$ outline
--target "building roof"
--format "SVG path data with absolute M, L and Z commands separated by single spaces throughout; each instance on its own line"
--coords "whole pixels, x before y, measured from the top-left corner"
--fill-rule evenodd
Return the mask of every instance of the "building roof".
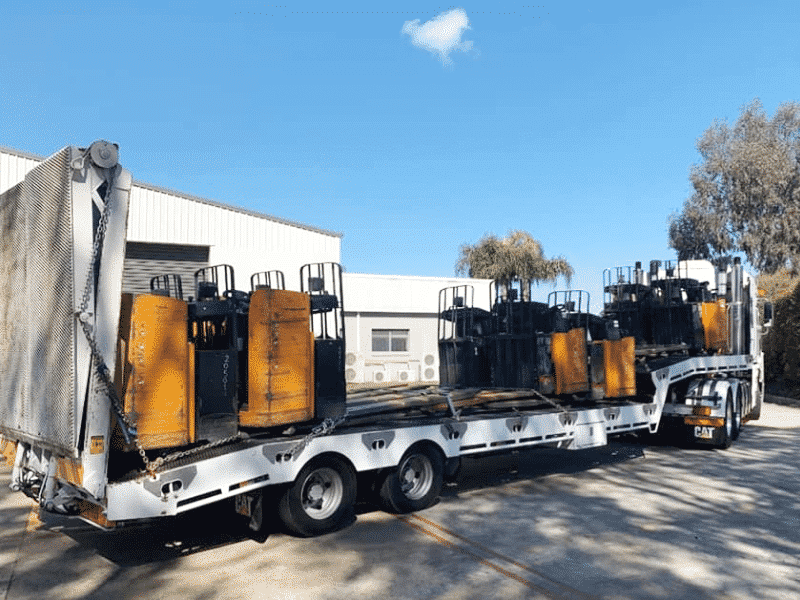
M 254 211 L 233 205 L 225 204 L 205 198 L 188 194 L 174 190 L 139 181 L 133 180 L 133 185 L 141 188 L 171 195 L 199 203 L 229 210 L 257 218 L 263 219 L 329 236 L 343 238 L 343 233 L 328 230 Z M 8 154 L 31 160 L 43 161 L 48 158 L 8 147 L 0 146 L 0 153 Z

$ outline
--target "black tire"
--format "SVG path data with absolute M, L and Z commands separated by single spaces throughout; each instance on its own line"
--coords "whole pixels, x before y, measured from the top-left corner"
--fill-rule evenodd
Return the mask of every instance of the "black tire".
M 351 523 L 354 518 L 354 507 L 357 489 L 356 476 L 351 466 L 341 458 L 332 455 L 317 457 L 304 466 L 294 483 L 286 490 L 279 502 L 278 513 L 286 528 L 291 532 L 302 537 L 311 537 L 335 531 Z
M 733 441 L 733 431 L 735 424 L 735 420 L 733 406 L 733 402 L 730 392 L 727 397 L 725 415 L 723 426 L 716 446 L 721 449 L 728 449 L 731 445 Z
M 385 477 L 379 489 L 379 501 L 382 508 L 388 512 L 402 514 L 422 510 L 432 505 L 436 500 L 441 492 L 443 484 L 444 464 L 444 457 L 438 449 L 425 445 L 419 445 L 411 448 L 405 453 L 396 469 L 392 469 Z
M 751 391 L 756 395 L 752 410 L 749 416 L 749 420 L 756 420 L 760 419 L 762 407 L 763 399 L 763 386 L 759 383 L 758 389 Z
M 734 421 L 732 429 L 732 440 L 737 440 L 740 434 L 742 428 L 743 402 L 743 394 L 742 387 L 739 387 L 736 395 L 736 402 L 734 408 Z

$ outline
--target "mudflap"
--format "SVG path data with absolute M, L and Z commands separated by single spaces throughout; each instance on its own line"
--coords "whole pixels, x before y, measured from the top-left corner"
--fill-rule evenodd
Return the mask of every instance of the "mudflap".
M 724 431 L 724 427 L 717 427 L 686 425 L 683 421 L 683 417 L 666 417 L 662 417 L 657 436 L 661 439 L 663 443 L 690 447 L 699 445 L 706 446 L 718 446 L 722 441 Z
M 686 435 L 687 440 L 696 444 L 718 446 L 722 443 L 724 435 L 724 427 L 699 426 L 685 425 Z

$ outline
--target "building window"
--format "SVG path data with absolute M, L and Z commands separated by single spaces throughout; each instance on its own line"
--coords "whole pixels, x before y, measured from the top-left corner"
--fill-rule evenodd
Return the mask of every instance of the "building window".
M 408 352 L 408 346 L 409 330 L 379 329 L 372 329 L 372 352 Z

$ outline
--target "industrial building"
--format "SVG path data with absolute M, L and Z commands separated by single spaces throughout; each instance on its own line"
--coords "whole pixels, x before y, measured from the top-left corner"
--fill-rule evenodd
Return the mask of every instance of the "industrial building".
M 149 291 L 152 276 L 167 274 L 181 274 L 186 296 L 193 294 L 195 270 L 211 265 L 230 264 L 234 267 L 236 289 L 249 290 L 251 274 L 277 269 L 283 272 L 287 289 L 300 289 L 299 270 L 302 265 L 317 262 L 341 262 L 342 234 L 159 187 L 134 180 L 131 193 L 122 291 L 137 293 Z M 475 305 L 489 308 L 489 282 L 485 280 L 345 273 L 343 278 L 347 352 L 347 383 L 437 382 L 439 377 L 437 342 L 437 306 L 439 289 L 455 285 L 472 285 L 475 289 Z M 0 193 L 20 182 L 44 157 L 0 146 Z
M 299 289 L 299 267 L 310 262 L 340 262 L 341 234 L 289 221 L 136 181 L 131 190 L 123 287 L 125 292 L 144 292 L 150 290 L 150 278 L 155 275 L 173 273 L 180 274 L 185 284 L 193 285 L 193 273 L 201 267 L 218 264 L 232 264 L 235 270 L 236 286 L 240 289 L 250 289 L 249 278 L 253 273 L 276 269 L 284 272 L 288 289 Z M 0 147 L 0 193 L 22 181 L 26 173 L 45 158 Z
M 437 315 L 440 289 L 453 286 L 471 286 L 474 292 L 474 305 L 489 310 L 489 280 L 344 273 L 345 321 L 347 347 L 345 379 L 350 383 L 382 384 L 388 382 L 437 382 L 439 378 Z

